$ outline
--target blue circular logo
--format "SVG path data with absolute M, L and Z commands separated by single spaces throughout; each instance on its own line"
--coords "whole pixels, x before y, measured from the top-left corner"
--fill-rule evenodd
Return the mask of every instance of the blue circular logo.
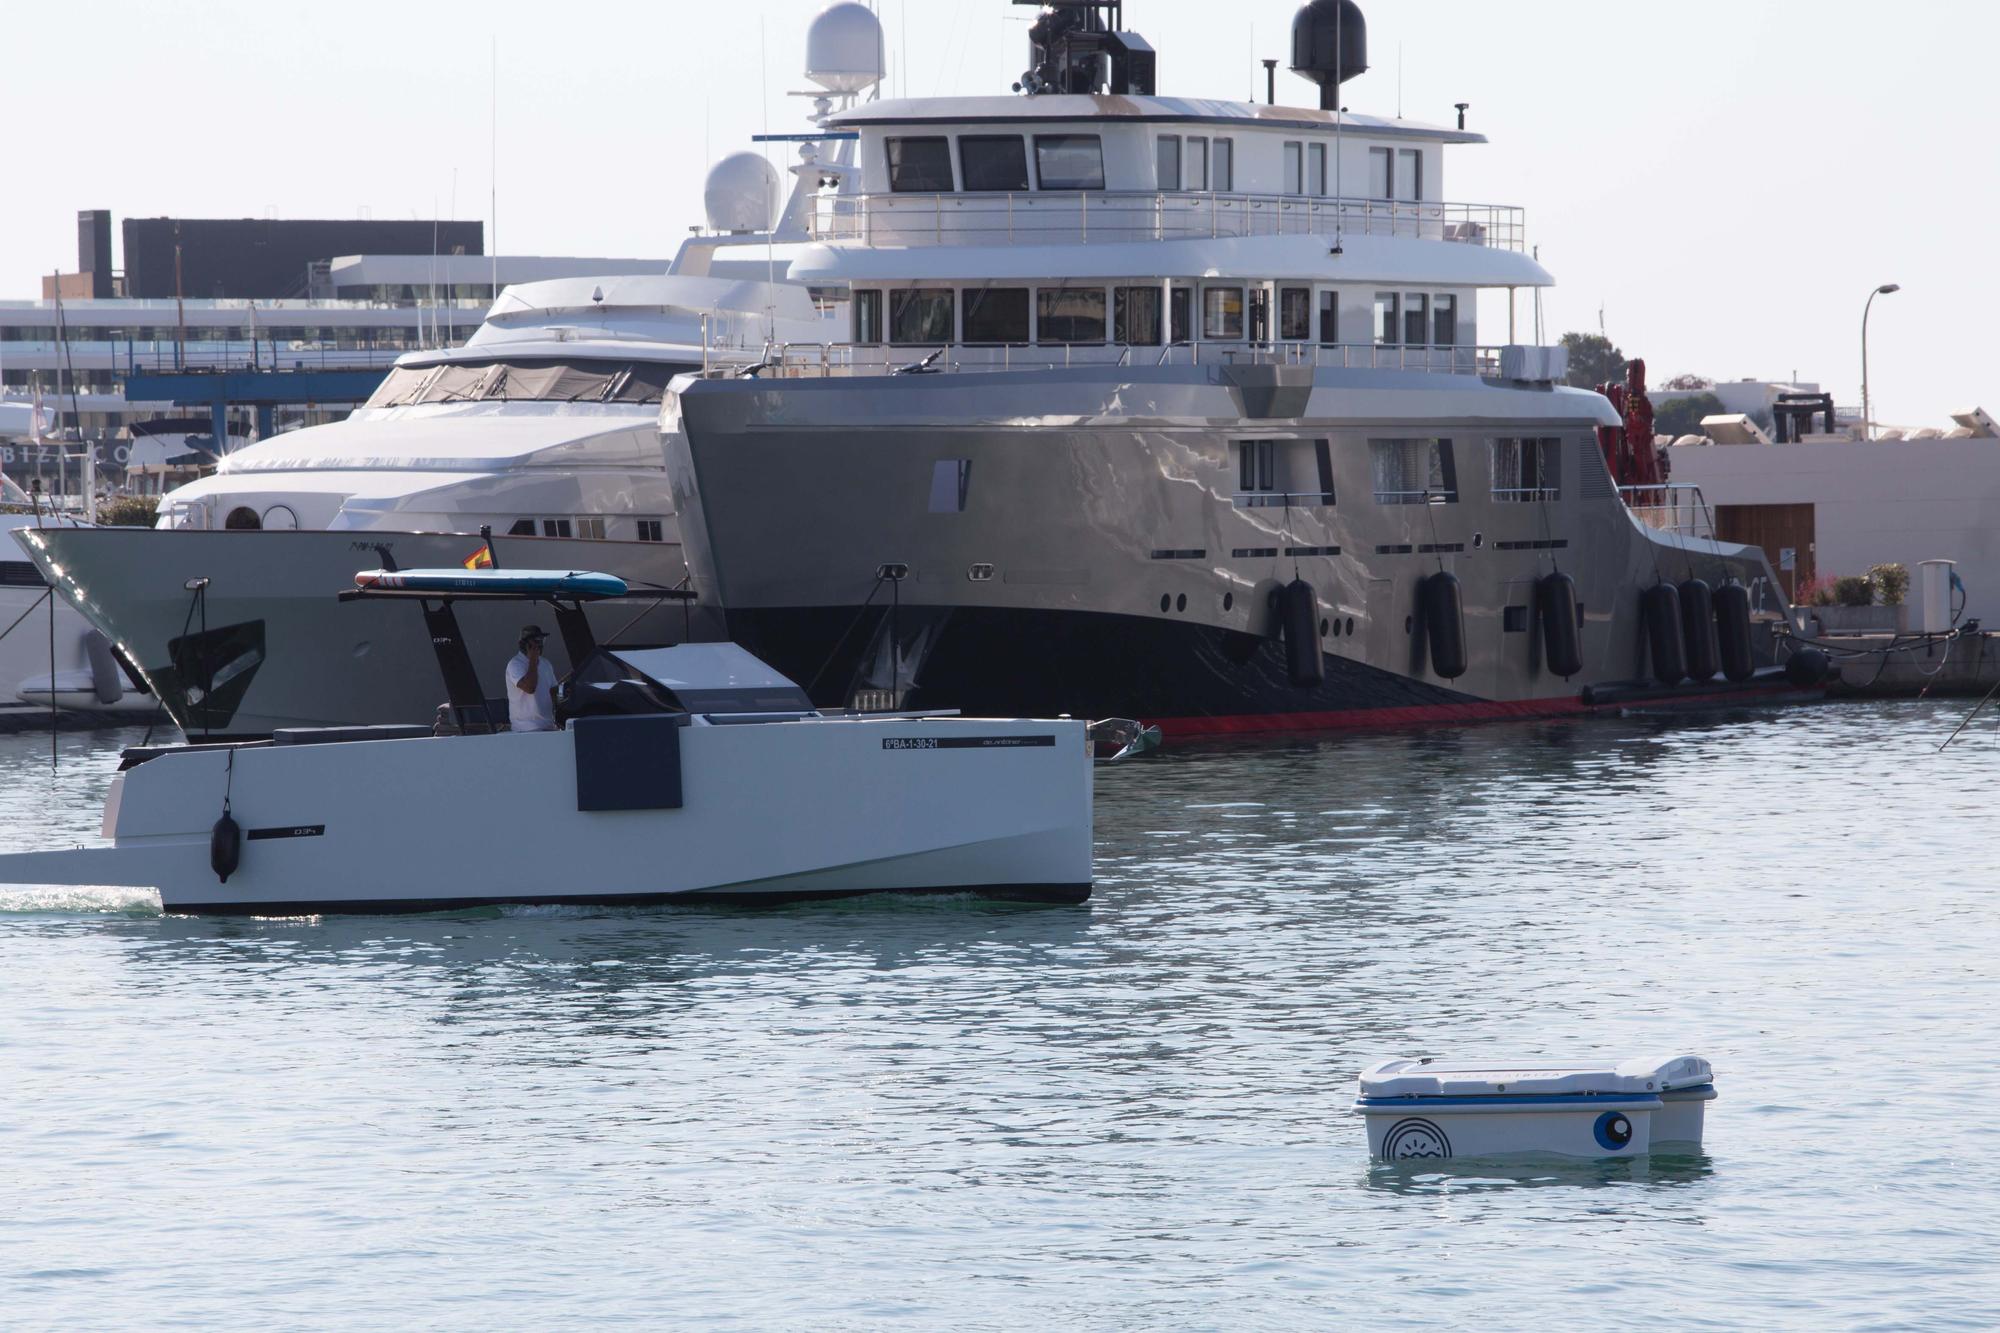
M 1412 1117 L 1395 1122 L 1384 1135 L 1381 1154 L 1384 1159 L 1392 1161 L 1447 1158 L 1453 1155 L 1448 1137 L 1438 1125 L 1426 1119 Z
M 1608 1151 L 1619 1151 L 1628 1146 L 1633 1138 L 1634 1128 L 1628 1116 L 1623 1112 L 1609 1111 L 1600 1115 L 1596 1120 L 1593 1127 L 1594 1136 L 1598 1145 Z

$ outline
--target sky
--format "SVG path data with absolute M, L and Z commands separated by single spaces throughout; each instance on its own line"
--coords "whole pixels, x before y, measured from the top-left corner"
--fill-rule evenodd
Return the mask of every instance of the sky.
M 2000 42 L 2000 5 L 1921 0 L 1887 6 L 1839 0 L 1685 0 L 1668 6 L 1584 0 L 1365 0 L 1372 70 L 1348 86 L 1350 109 L 1443 123 L 1460 100 L 1491 144 L 1448 151 L 1444 196 L 1453 201 L 1517 204 L 1558 286 L 1543 297 L 1546 335 L 1601 328 L 1654 375 L 1819 380 L 1844 404 L 1859 402 L 1862 307 L 1874 286 L 1895 281 L 1903 291 L 1877 301 L 1870 324 L 1870 379 L 1878 421 L 1935 426 L 1976 403 L 2000 414 L 2000 374 L 1973 317 L 2000 304 L 2000 272 L 1982 256 L 2000 197 L 1988 65 Z M 12 165 L 0 187 L 0 300 L 37 297 L 41 274 L 76 267 L 75 212 L 101 206 L 123 216 L 489 218 L 501 253 L 669 257 L 701 214 L 705 168 L 758 133 L 803 130 L 803 32 L 821 0 L 570 0 L 556 7 L 539 0 L 344 0 L 337 6 L 274 0 L 5 0 Z M 1028 9 L 1000 0 L 880 0 L 895 94 L 1003 93 L 1025 66 Z M 1262 99 L 1261 56 L 1286 56 L 1293 0 L 1128 0 L 1125 20 L 1159 50 L 1162 93 Z M 1279 101 L 1314 106 L 1315 89 L 1280 68 Z M 1504 314 L 1481 327 L 1482 342 L 1505 340 Z

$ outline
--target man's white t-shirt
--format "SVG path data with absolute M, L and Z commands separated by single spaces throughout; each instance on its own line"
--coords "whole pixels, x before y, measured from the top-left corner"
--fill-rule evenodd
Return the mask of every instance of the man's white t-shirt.
M 545 655 L 541 660 L 536 687 L 532 693 L 523 691 L 519 686 L 529 672 L 529 662 L 525 653 L 517 653 L 508 664 L 506 671 L 507 692 L 510 727 L 514 732 L 551 731 L 555 729 L 552 695 L 555 670 Z

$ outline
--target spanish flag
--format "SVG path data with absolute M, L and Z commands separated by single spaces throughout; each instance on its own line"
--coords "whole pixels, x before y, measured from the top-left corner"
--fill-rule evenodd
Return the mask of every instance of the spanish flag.
M 489 548 L 483 545 L 462 561 L 464 567 L 469 570 L 491 568 L 493 563 Z

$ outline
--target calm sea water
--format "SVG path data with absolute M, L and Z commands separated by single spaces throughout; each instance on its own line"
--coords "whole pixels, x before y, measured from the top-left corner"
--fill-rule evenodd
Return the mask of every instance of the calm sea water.
M 1962 706 L 1902 703 L 1682 721 L 1631 719 L 1187 749 L 1099 773 L 1097 896 L 1080 909 L 887 899 L 762 911 L 510 911 L 433 917 L 246 922 L 161 917 L 149 895 L 0 896 L 0 1306 L 7 1324 L 535 1327 L 588 1321 L 829 1328 L 1594 1326 L 1991 1327 L 2000 1322 L 2000 1074 L 1990 1033 L 2000 1002 L 1993 795 L 2000 786 L 2000 736 L 1983 726 L 1939 756 Z M 1704 1157 L 1504 1175 L 1371 1169 L 1350 1101 L 1357 1069 L 1388 1054 L 1698 1052 L 1719 1070 Z M 52 779 L 45 736 L 0 737 L 0 843 L 13 850 L 89 839 L 124 732 L 68 733 Z

